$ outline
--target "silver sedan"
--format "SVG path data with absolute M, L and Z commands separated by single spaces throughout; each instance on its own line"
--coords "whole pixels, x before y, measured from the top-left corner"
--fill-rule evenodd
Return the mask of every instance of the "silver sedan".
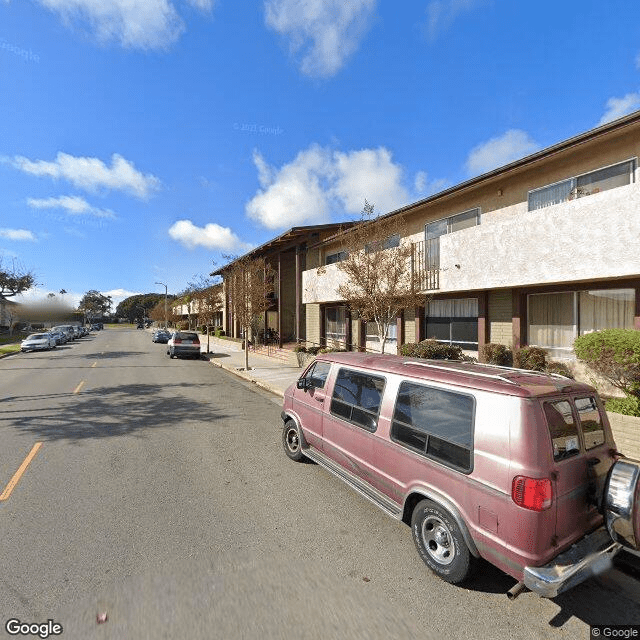
M 48 350 L 56 347 L 56 338 L 50 333 L 38 333 L 30 335 L 21 342 L 21 351 L 25 352 L 39 350 Z

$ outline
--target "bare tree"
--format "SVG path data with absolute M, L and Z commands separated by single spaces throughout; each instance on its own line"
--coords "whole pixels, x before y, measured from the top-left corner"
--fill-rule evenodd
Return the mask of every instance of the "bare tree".
M 375 322 L 382 353 L 384 353 L 390 325 L 395 322 L 398 315 L 402 310 L 415 307 L 425 302 L 425 295 L 419 293 L 419 280 L 413 269 L 411 260 L 412 252 L 411 243 L 401 239 L 406 235 L 404 221 L 398 216 L 388 217 L 374 217 L 374 206 L 365 200 L 362 222 L 345 233 L 343 242 L 344 258 L 336 265 L 347 277 L 338 288 L 338 292 L 350 308 L 365 322 Z
M 188 283 L 194 308 L 198 315 L 198 322 L 206 326 L 207 344 L 207 353 L 210 353 L 210 327 L 223 307 L 223 303 L 222 284 L 213 279 L 200 275 L 195 277 L 193 282 Z
M 270 294 L 274 292 L 274 272 L 263 257 L 251 259 L 247 256 L 233 261 L 224 273 L 224 279 L 231 310 L 243 333 L 245 354 L 245 369 L 249 370 L 248 355 L 248 344 L 250 329 L 254 318 L 263 313 L 271 306 Z

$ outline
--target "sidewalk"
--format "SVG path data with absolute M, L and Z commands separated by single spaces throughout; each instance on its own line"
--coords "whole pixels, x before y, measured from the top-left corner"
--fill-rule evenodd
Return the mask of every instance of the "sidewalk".
M 210 352 L 208 356 L 212 364 L 228 371 L 239 377 L 252 382 L 258 386 L 282 397 L 286 389 L 299 378 L 304 368 L 289 366 L 273 359 L 262 356 L 249 351 L 249 363 L 250 371 L 244 371 L 245 361 L 245 354 L 237 342 L 210 337 Z M 207 340 L 206 335 L 199 334 L 202 348 L 206 350 Z

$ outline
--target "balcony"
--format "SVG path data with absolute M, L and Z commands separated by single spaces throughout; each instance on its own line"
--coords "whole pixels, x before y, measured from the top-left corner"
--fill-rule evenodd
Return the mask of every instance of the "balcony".
M 346 280 L 346 275 L 339 268 L 338 264 L 334 263 L 306 271 L 302 273 L 303 295 L 303 304 L 337 302 L 342 300 L 337 288 Z M 425 248 L 424 241 L 412 242 L 411 267 L 411 272 L 416 275 L 419 283 L 420 290 L 425 292 L 437 289 L 439 285 L 439 270 L 427 268 L 425 260 Z
M 481 225 L 440 237 L 440 292 L 451 292 L 513 287 L 634 276 L 640 275 L 640 254 L 637 249 L 640 236 L 640 184 L 631 184 L 571 201 L 528 212 L 526 202 L 509 216 L 498 211 L 483 216 Z
M 425 244 L 421 233 L 406 239 L 413 241 L 411 264 L 419 279 L 421 292 L 456 292 L 627 277 L 640 275 L 640 254 L 637 249 L 640 236 L 640 184 L 636 183 L 532 211 L 527 211 L 527 202 L 483 215 L 482 224 L 440 236 L 437 259 L 425 260 Z M 334 302 L 341 300 L 337 290 L 345 275 L 333 264 L 303 272 L 304 303 Z

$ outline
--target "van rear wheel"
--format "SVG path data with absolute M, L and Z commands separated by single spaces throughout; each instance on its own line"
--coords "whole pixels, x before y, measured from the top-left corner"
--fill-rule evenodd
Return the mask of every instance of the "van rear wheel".
M 414 509 L 411 522 L 413 539 L 421 558 L 434 573 L 446 581 L 455 584 L 462 583 L 470 577 L 473 571 L 474 559 L 468 548 L 458 525 L 449 513 L 428 500 L 422 500 Z

